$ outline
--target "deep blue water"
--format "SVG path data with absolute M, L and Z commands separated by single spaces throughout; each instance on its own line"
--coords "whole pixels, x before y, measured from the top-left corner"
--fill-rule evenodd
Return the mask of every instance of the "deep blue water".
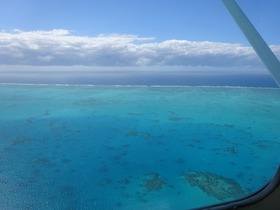
M 48 71 L 32 71 L 28 72 L 12 71 L 1 72 L 0 83 L 19 83 L 42 84 L 81 84 L 104 85 L 142 85 L 185 86 L 231 86 L 254 87 L 277 87 L 277 85 L 269 74 L 237 73 L 198 73 L 190 73 L 183 71 L 125 71 L 56 71 L 52 72 Z
M 254 192 L 267 183 L 274 173 L 279 163 L 280 138 L 279 123 L 280 89 L 268 88 L 197 87 L 174 87 L 160 86 L 156 87 L 142 86 L 81 86 L 33 85 L 0 85 L 0 110 L 0 209 L 10 210 L 23 209 L 96 209 L 100 210 L 125 209 L 167 209 L 176 210 L 192 208 L 239 198 Z

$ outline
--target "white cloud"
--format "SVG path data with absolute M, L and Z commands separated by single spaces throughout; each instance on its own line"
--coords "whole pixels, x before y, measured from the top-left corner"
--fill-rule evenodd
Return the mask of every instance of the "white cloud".
M 31 65 L 54 66 L 69 66 L 73 65 L 96 66 L 211 66 L 240 66 L 244 65 L 249 66 L 256 66 L 261 63 L 251 48 L 239 44 L 235 44 L 215 42 L 196 42 L 185 40 L 168 40 L 161 42 L 156 42 L 154 38 L 148 37 L 139 37 L 135 35 L 104 34 L 94 37 L 79 36 L 71 34 L 69 30 L 56 29 L 49 31 L 31 31 L 27 32 L 19 30 L 15 30 L 12 32 L 0 31 L 0 64 L 5 65 Z M 273 51 L 280 57 L 280 46 L 272 46 Z

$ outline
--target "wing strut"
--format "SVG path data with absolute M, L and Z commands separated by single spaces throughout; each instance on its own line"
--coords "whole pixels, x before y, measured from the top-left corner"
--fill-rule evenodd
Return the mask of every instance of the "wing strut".
M 263 62 L 272 75 L 278 86 L 279 88 L 280 86 L 280 63 L 276 56 L 275 55 L 271 50 L 258 32 L 242 10 L 236 2 L 235 0 L 222 0 L 223 3 L 230 13 L 231 15 L 234 19 L 239 27 L 246 37 L 249 42 Z

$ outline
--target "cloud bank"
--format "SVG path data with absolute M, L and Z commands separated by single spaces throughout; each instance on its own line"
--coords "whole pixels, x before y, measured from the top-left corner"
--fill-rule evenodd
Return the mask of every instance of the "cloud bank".
M 244 66 L 256 66 L 260 65 L 260 61 L 251 48 L 238 44 L 205 41 L 199 42 L 184 40 L 168 40 L 161 42 L 156 42 L 155 38 L 147 37 L 140 37 L 136 35 L 118 35 L 120 34 L 99 35 L 95 37 L 79 36 L 71 34 L 69 30 L 58 29 L 49 31 L 30 31 L 28 32 L 17 30 L 10 32 L 0 31 L 0 65 L 23 65 L 46 66 L 70 66 L 74 65 L 93 66 L 197 66 L 221 67 Z M 277 57 L 280 57 L 280 46 L 271 46 Z

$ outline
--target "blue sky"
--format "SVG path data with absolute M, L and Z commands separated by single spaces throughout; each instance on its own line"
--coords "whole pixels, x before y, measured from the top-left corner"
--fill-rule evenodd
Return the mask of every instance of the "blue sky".
M 250 47 L 248 43 L 224 7 L 220 0 L 81 0 L 77 1 L 69 0 L 0 0 L 0 65 L 64 66 L 78 65 L 83 66 L 201 66 L 217 67 L 238 66 L 250 66 L 263 68 L 263 66 Z M 275 45 L 273 49 L 279 57 L 280 51 L 280 29 L 279 0 L 239 0 L 237 1 L 269 44 Z

